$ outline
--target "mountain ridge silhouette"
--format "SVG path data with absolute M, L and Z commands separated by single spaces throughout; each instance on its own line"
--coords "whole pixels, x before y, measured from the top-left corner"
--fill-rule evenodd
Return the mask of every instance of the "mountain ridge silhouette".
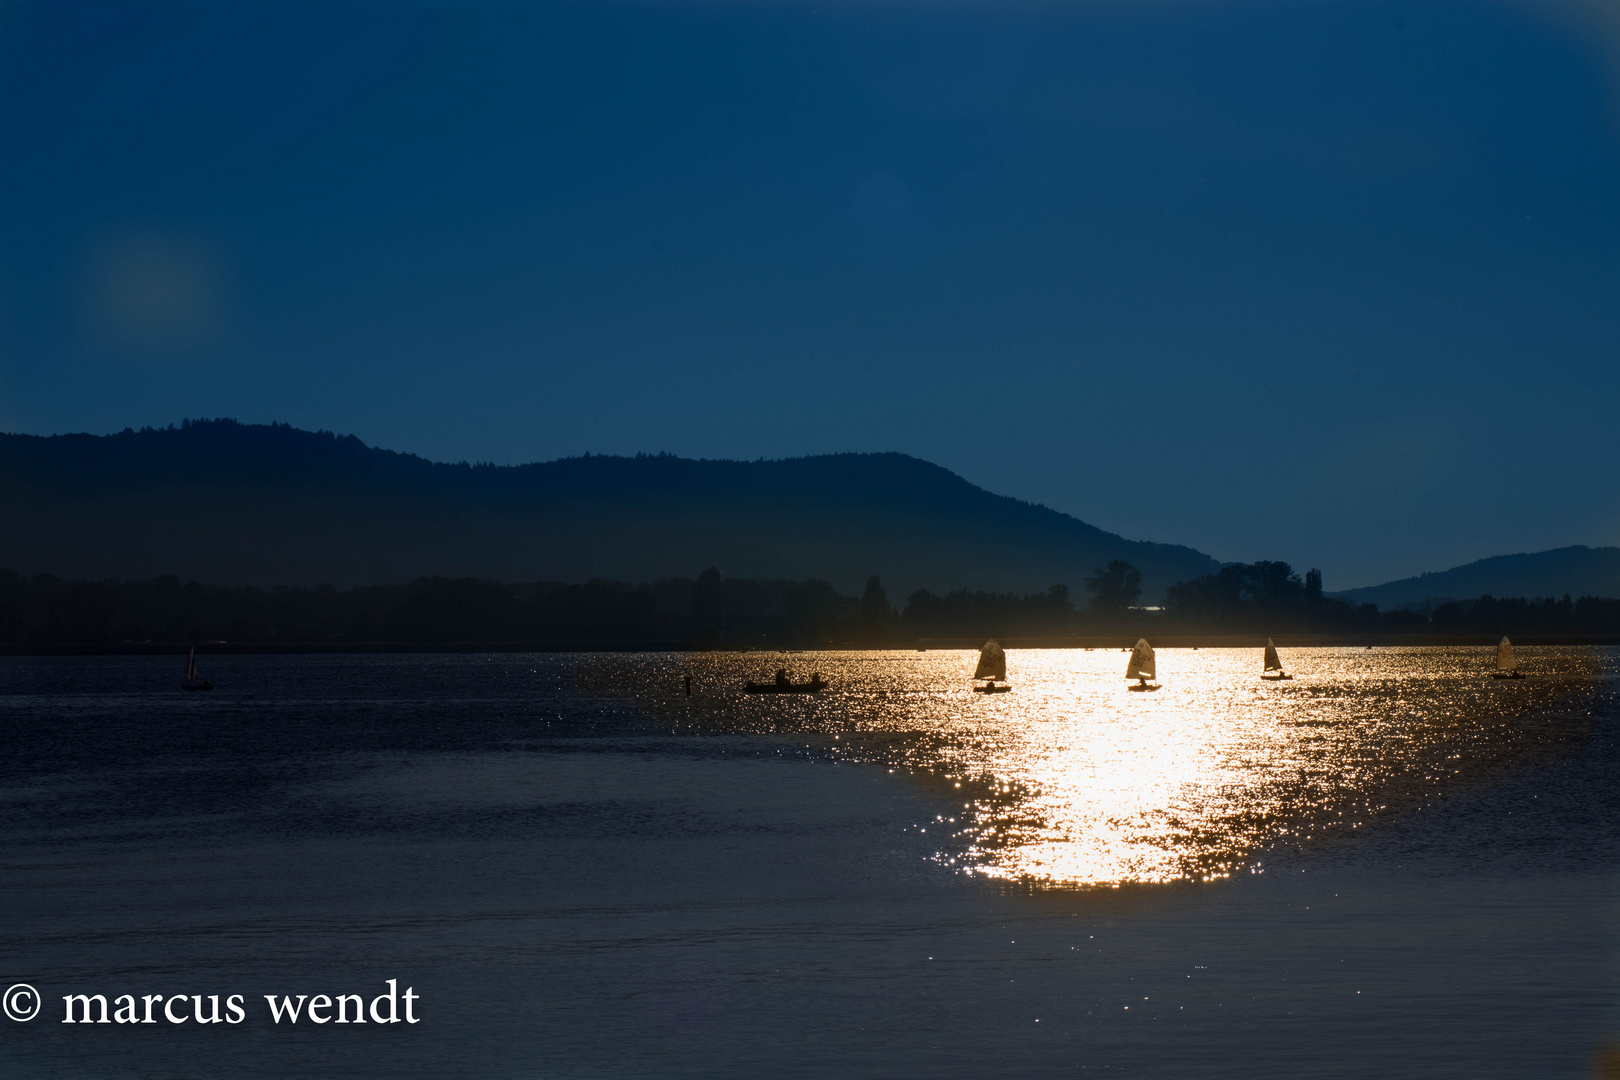
M 1140 567 L 1147 603 L 1172 582 L 1218 569 L 1217 560 L 1185 546 L 1128 540 L 1046 507 L 989 492 L 937 465 L 899 453 L 837 454 L 766 461 L 699 460 L 668 455 L 586 456 L 514 466 L 440 462 L 367 445 L 355 436 L 205 419 L 102 436 L 0 434 L 0 506 L 13 526 L 0 531 L 0 566 L 67 577 L 135 579 L 166 573 L 219 585 L 381 584 L 434 575 L 520 580 L 642 580 L 693 576 L 710 564 L 735 577 L 821 578 L 850 593 L 877 573 L 897 599 L 916 588 L 1032 591 L 1060 582 L 1079 595 L 1090 572 L 1117 557 Z
M 1356 603 L 1374 603 L 1385 609 L 1405 604 L 1424 604 L 1429 601 L 1476 599 L 1482 595 L 1535 598 L 1559 597 L 1567 593 L 1576 598 L 1585 595 L 1620 598 L 1620 547 L 1593 547 L 1575 545 L 1538 552 L 1491 556 L 1445 570 L 1360 588 L 1329 594 Z

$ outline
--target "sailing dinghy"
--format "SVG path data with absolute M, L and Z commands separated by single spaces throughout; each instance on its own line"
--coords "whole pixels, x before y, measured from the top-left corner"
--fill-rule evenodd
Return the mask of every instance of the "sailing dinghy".
M 1526 677 L 1519 671 L 1514 649 L 1508 637 L 1504 636 L 1498 644 L 1495 669 L 1491 674 L 1494 679 L 1514 679 Z
M 192 691 L 213 690 L 211 682 L 199 678 L 197 673 L 196 662 L 195 645 L 193 645 L 189 653 L 185 680 L 182 685 L 183 690 Z
M 1160 688 L 1159 684 L 1147 682 L 1156 677 L 1155 652 L 1145 639 L 1139 639 L 1131 653 L 1126 672 L 1126 679 L 1138 679 L 1137 683 L 1128 687 L 1129 691 L 1155 691 Z
M 1265 648 L 1264 657 L 1262 679 L 1274 681 L 1292 679 L 1293 677 L 1285 672 L 1281 663 L 1279 655 L 1272 639 L 1268 638 Z
M 1004 649 L 994 640 L 990 640 L 982 647 L 978 663 L 972 677 L 974 684 L 972 688 L 975 692 L 993 693 L 1010 691 L 1011 687 L 1006 681 L 1006 663 Z M 985 680 L 982 686 L 979 680 Z

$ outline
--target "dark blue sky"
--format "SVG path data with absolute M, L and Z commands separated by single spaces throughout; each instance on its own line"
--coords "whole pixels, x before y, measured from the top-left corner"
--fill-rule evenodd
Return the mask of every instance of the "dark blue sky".
M 1153 2 L 1142 3 L 102 4 L 0 0 L 0 429 L 102 432 L 214 414 L 327 428 L 438 459 L 522 462 L 593 451 L 748 457 L 895 449 L 936 461 L 993 490 L 1042 502 L 1131 537 L 1186 542 L 1224 559 L 1280 558 L 1325 569 L 1328 588 L 1352 587 L 1507 551 L 1620 541 L 1620 32 L 1591 5 Z

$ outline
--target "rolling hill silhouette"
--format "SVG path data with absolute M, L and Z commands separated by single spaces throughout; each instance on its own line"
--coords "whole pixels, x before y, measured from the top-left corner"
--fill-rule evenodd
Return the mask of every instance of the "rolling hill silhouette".
M 1384 609 L 1442 599 L 1472 599 L 1487 594 L 1497 597 L 1536 597 L 1584 596 L 1620 597 L 1620 547 L 1572 546 L 1540 552 L 1489 557 L 1448 570 L 1332 594 L 1355 603 L 1374 603 Z
M 846 454 L 757 462 L 691 460 L 670 456 L 584 457 L 520 466 L 445 464 L 367 446 L 354 437 L 221 420 L 108 435 L 0 435 L 0 567 L 72 577 L 133 579 L 168 574 L 220 585 L 353 585 L 401 582 L 428 575 L 467 576 L 511 581 L 687 578 L 714 564 L 728 577 L 822 578 L 851 593 L 872 574 L 881 574 L 892 598 L 921 587 L 1032 591 L 1063 582 L 1080 596 L 1084 577 L 1111 559 L 1125 559 L 1143 571 L 1143 596 L 1154 601 L 1171 582 L 1215 571 L 1216 561 L 1188 547 L 1126 540 L 1051 509 L 990 493 L 937 466 L 900 454 Z

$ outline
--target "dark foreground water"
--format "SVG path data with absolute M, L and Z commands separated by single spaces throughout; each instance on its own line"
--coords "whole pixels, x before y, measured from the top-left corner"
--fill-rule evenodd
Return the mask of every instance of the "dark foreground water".
M 44 1008 L 28 1023 L 0 1017 L 0 1077 L 1029 1077 L 1081 1075 L 1192 1077 L 1595 1077 L 1602 1048 L 1620 1039 L 1620 750 L 1614 705 L 1615 651 L 1522 649 L 1532 679 L 1493 684 L 1483 649 L 1297 651 L 1294 683 L 1260 684 L 1257 653 L 1161 651 L 1158 694 L 1126 693 L 1120 652 L 1010 653 L 1014 692 L 989 698 L 966 692 L 971 659 L 957 652 L 591 656 L 204 657 L 212 694 L 182 694 L 175 658 L 0 658 L 0 984 L 37 987 Z M 382 995 L 390 978 L 413 991 L 415 1024 L 272 1022 L 264 995 Z M 154 1001 L 154 1023 L 63 1023 L 64 995 L 81 993 Z M 821 699 L 744 698 L 735 689 L 783 664 L 833 680 Z M 231 995 L 241 995 L 242 1023 L 196 1021 Z

